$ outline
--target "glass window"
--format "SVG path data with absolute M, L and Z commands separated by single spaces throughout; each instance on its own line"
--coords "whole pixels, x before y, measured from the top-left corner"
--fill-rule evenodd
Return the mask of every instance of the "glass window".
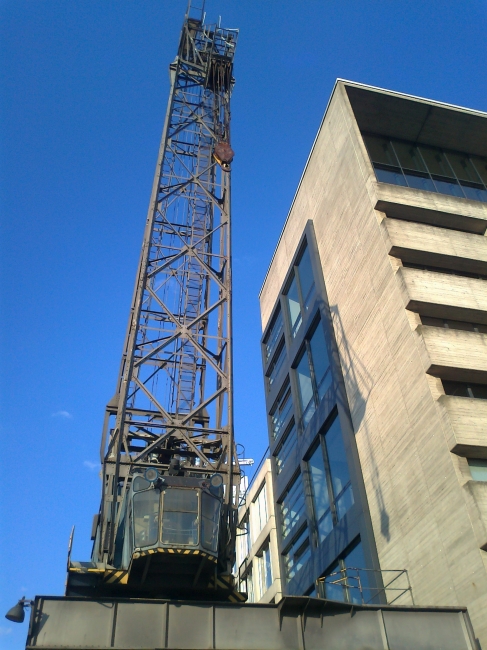
M 269 543 L 268 541 L 261 550 L 259 555 L 257 556 L 259 577 L 259 586 L 260 596 L 261 598 L 272 585 L 272 578 L 271 557 Z
M 250 527 L 249 516 L 247 512 L 246 517 L 241 521 L 237 529 L 237 563 L 240 568 L 241 563 L 242 564 L 249 554 L 251 549 L 251 542 Z
M 403 186 L 407 186 L 407 183 L 402 172 L 399 170 L 391 170 L 379 167 L 375 167 L 375 173 L 378 181 L 381 182 Z
M 310 345 L 311 355 L 318 397 L 320 401 L 331 384 L 331 373 L 329 367 L 329 362 L 324 333 L 320 322 L 312 336 L 309 343 Z
M 464 197 L 462 190 L 456 181 L 452 180 L 444 179 L 440 179 L 434 176 L 434 183 L 436 187 L 438 192 L 441 193 L 462 198 Z
M 290 387 L 287 381 L 271 412 L 271 428 L 273 439 L 277 439 L 282 432 L 288 418 L 292 412 L 292 399 Z
M 134 525 L 134 544 L 135 548 L 139 548 L 149 546 L 156 544 L 158 540 L 159 522 L 159 513 L 160 491 L 155 489 L 134 494 L 133 501 Z
M 343 439 L 338 417 L 336 417 L 333 423 L 325 435 L 325 441 L 329 464 L 333 491 L 335 499 L 336 511 L 339 521 L 354 503 Z
M 381 137 L 369 135 L 365 135 L 364 139 L 366 143 L 369 154 L 373 162 L 398 167 L 398 162 L 389 140 Z
M 294 277 L 288 290 L 286 296 L 290 321 L 292 338 L 295 337 L 301 325 L 302 321 L 301 310 L 297 285 L 296 278 Z
M 449 152 L 446 157 L 452 168 L 457 178 L 461 181 L 469 181 L 475 183 L 481 183 L 481 180 L 476 170 L 467 156 L 462 154 Z
M 406 171 L 404 173 L 408 186 L 412 188 L 423 190 L 436 192 L 436 188 L 435 185 L 429 176 L 425 176 L 411 172 Z
M 308 309 L 313 292 L 314 286 L 314 281 L 310 257 L 308 248 L 306 247 L 302 255 L 298 265 L 298 274 L 300 285 L 303 304 L 304 309 Z
M 310 559 L 311 553 L 308 531 L 306 526 L 294 539 L 289 547 L 283 555 L 284 559 L 285 572 L 285 576 L 288 581 L 292 579 L 298 571 L 306 565 Z
M 280 339 L 281 334 L 283 330 L 283 326 L 282 313 L 280 309 L 276 315 L 264 342 L 265 354 L 265 363 L 267 363 L 271 357 Z
M 449 380 L 442 380 L 444 390 L 446 395 L 451 395 L 458 396 L 481 399 L 487 399 L 487 385 L 453 381 Z
M 276 454 L 276 466 L 277 474 L 280 474 L 283 470 L 288 460 L 293 454 L 296 448 L 297 439 L 295 426 L 293 421 L 290 430 L 286 433 L 285 437 Z
M 321 584 L 324 597 L 329 599 L 357 603 L 369 602 L 372 598 L 373 591 L 370 589 L 368 574 L 361 544 L 359 540 L 352 549 L 348 551 L 325 572 L 325 579 Z
M 216 498 L 203 491 L 201 496 L 202 502 L 202 519 L 201 542 L 204 547 L 216 553 L 218 546 L 218 537 L 220 518 L 220 512 L 221 502 Z
M 248 598 L 247 597 L 247 602 L 255 602 L 255 594 L 253 580 L 252 570 L 252 566 L 250 566 L 249 570 L 246 575 L 245 579 L 242 583 L 243 589 L 247 594 Z
M 363 136 L 379 182 L 385 182 L 417 189 L 442 193 L 458 197 L 487 202 L 487 159 L 458 152 L 445 152 L 437 148 L 423 145 L 417 146 L 412 143 L 385 138 L 368 134 Z
M 313 386 L 311 376 L 311 371 L 308 358 L 307 350 L 305 348 L 298 363 L 296 370 L 303 421 L 304 427 L 309 422 L 315 410 Z
M 427 175 L 427 170 L 419 152 L 417 147 L 410 143 L 394 141 L 393 146 L 403 170 L 413 170 L 419 172 L 425 172 Z
M 298 474 L 283 497 L 280 504 L 281 524 L 282 535 L 284 539 L 293 529 L 305 513 L 305 502 L 302 482 L 300 473 Z
M 474 166 L 476 171 L 480 177 L 484 185 L 487 186 L 487 158 L 483 158 L 475 156 L 470 156 L 471 160 Z
M 320 443 L 309 460 L 308 464 L 314 512 L 320 542 L 324 540 L 331 531 L 333 527 L 333 519 L 331 510 L 329 490 L 322 449 Z
M 274 383 L 281 369 L 286 356 L 286 352 L 284 342 L 283 340 L 279 349 L 269 367 L 268 376 L 268 387 L 270 388 Z
M 196 545 L 198 542 L 198 494 L 195 490 L 187 489 L 169 488 L 164 491 L 163 504 L 162 541 L 165 544 L 190 545 Z
M 265 526 L 268 520 L 267 502 L 266 495 L 266 486 L 264 482 L 255 500 L 252 504 L 251 509 L 253 520 L 253 541 L 256 541 L 260 533 Z
M 471 475 L 473 480 L 478 481 L 487 482 L 487 460 L 483 459 L 468 459 L 469 466 Z
M 137 476 L 134 480 L 133 484 L 133 488 L 135 492 L 140 491 L 147 489 L 151 486 L 151 483 L 144 478 L 140 476 Z
M 448 161 L 443 152 L 438 149 L 422 146 L 419 147 L 422 156 L 426 163 L 428 169 L 431 174 L 455 179 L 453 171 Z

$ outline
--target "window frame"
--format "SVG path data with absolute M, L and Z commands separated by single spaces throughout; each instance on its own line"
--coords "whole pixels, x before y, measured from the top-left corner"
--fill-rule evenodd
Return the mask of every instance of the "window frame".
M 289 276 L 286 282 L 284 289 L 281 294 L 285 302 L 286 307 L 285 311 L 286 331 L 289 336 L 290 341 L 294 341 L 301 329 L 306 319 L 306 315 L 311 313 L 317 286 L 315 272 L 313 268 L 312 254 L 306 235 L 302 241 L 289 272 Z M 296 283 L 297 294 L 300 310 L 300 322 L 296 329 L 293 328 L 289 307 L 288 294 L 294 280 Z M 308 252 L 313 282 L 307 295 L 305 296 L 303 291 L 301 278 L 299 272 L 299 266 L 306 252 Z
M 328 388 L 320 399 L 319 392 L 320 387 L 318 384 L 311 346 L 311 339 L 321 325 L 322 332 L 328 360 L 328 368 L 323 377 L 323 382 L 328 375 L 331 379 L 331 386 L 333 386 L 334 379 L 330 357 L 328 341 L 321 316 L 321 314 L 318 314 L 307 333 L 292 365 L 297 394 L 298 394 L 298 421 L 301 432 L 305 430 L 329 388 Z M 301 388 L 297 372 L 298 366 L 305 355 L 306 355 L 310 372 L 312 390 L 313 396 L 306 406 L 303 405 Z M 309 408 L 313 402 L 314 408 L 307 422 L 303 421 Z
M 374 172 L 383 170 L 387 172 L 397 174 L 403 179 L 405 183 L 393 182 L 382 179 L 375 173 L 377 181 L 425 191 L 430 191 L 444 195 L 476 201 L 483 203 L 487 203 L 487 185 L 484 181 L 482 174 L 478 171 L 475 159 L 483 160 L 483 157 L 459 151 L 449 150 L 442 147 L 435 147 L 388 136 L 383 136 L 369 132 L 362 132 L 362 138 Z M 395 158 L 396 165 L 374 160 L 367 138 L 379 138 L 387 142 Z M 403 165 L 393 143 L 405 144 L 415 148 L 415 151 L 426 171 L 411 169 Z M 472 181 L 465 179 L 460 179 L 448 155 L 462 156 L 469 162 L 477 176 L 478 181 Z M 431 170 L 422 151 L 430 150 L 443 156 L 449 171 L 442 174 Z M 433 185 L 434 189 L 419 188 L 407 182 L 410 176 L 425 178 Z M 465 191 L 466 187 L 486 193 L 484 198 L 474 198 Z M 439 190 L 439 183 L 446 183 L 458 188 L 458 193 Z

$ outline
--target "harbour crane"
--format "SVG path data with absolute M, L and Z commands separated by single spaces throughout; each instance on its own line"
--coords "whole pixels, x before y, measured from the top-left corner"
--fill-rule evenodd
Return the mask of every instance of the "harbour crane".
M 101 508 L 93 520 L 91 562 L 75 562 L 68 553 L 67 596 L 119 596 L 242 601 L 246 597 L 234 588 L 232 572 L 234 561 L 240 470 L 234 441 L 232 359 L 231 191 L 230 98 L 234 84 L 233 65 L 239 30 L 205 24 L 204 7 L 189 3 L 181 33 L 177 55 L 169 67 L 171 86 L 115 394 L 106 407 L 101 443 L 102 481 Z

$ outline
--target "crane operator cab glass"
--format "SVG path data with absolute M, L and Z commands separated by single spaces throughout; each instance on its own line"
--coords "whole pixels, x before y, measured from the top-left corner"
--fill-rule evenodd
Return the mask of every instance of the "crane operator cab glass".
M 164 476 L 160 478 L 157 470 L 147 470 L 146 475 L 141 474 L 134 476 L 128 498 L 123 558 L 122 564 L 126 567 L 134 566 L 148 554 L 152 555 L 152 560 L 162 565 L 166 562 L 184 561 L 189 567 L 192 559 L 199 562 L 201 558 L 217 561 L 220 522 L 223 492 L 222 478 L 219 474 L 203 480 L 196 478 Z M 154 477 L 149 473 L 154 471 Z M 168 558 L 165 554 L 172 554 Z

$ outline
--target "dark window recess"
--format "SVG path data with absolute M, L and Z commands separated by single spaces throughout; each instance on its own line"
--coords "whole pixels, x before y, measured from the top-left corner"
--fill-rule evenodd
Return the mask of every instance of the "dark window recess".
M 286 351 L 284 342 L 283 338 L 278 349 L 270 365 L 267 373 L 268 381 L 268 390 L 272 387 L 283 365 L 286 355 Z
M 298 474 L 282 498 L 279 504 L 281 519 L 281 532 L 284 539 L 295 529 L 296 525 L 302 521 L 302 517 L 305 516 L 305 499 L 302 479 L 300 474 Z
M 283 330 L 283 326 L 282 313 L 279 308 L 277 313 L 274 317 L 273 321 L 266 336 L 264 340 L 264 351 L 265 363 L 267 364 L 269 360 L 272 356 L 278 344 Z
M 304 527 L 293 539 L 290 545 L 283 554 L 285 571 L 285 575 L 286 581 L 290 581 L 300 569 L 304 567 L 309 562 L 311 555 L 309 536 L 307 527 Z
M 286 381 L 275 403 L 272 408 L 270 415 L 271 421 L 271 430 L 273 439 L 277 439 L 283 431 L 286 423 L 293 410 L 292 396 L 289 381 Z
M 279 447 L 275 455 L 276 461 L 276 467 L 277 475 L 281 473 L 287 464 L 288 460 L 292 457 L 296 448 L 297 440 L 296 430 L 294 422 L 293 420 L 285 435 L 282 443 Z
M 487 158 L 425 146 L 365 133 L 364 138 L 378 181 L 479 201 L 487 203 Z
M 471 323 L 460 321 L 439 318 L 420 315 L 420 317 L 422 324 L 429 326 L 458 330 L 475 332 L 480 333 L 487 333 L 487 325 L 475 323 Z
M 442 380 L 444 391 L 446 395 L 458 396 L 481 399 L 487 399 L 487 384 L 477 384 L 466 382 L 460 382 L 448 380 Z
M 481 274 L 468 272 L 459 270 L 449 269 L 427 265 L 408 262 L 403 261 L 402 263 L 404 267 L 434 272 L 441 273 L 449 275 L 453 275 L 472 278 L 477 279 L 487 280 L 487 276 Z

